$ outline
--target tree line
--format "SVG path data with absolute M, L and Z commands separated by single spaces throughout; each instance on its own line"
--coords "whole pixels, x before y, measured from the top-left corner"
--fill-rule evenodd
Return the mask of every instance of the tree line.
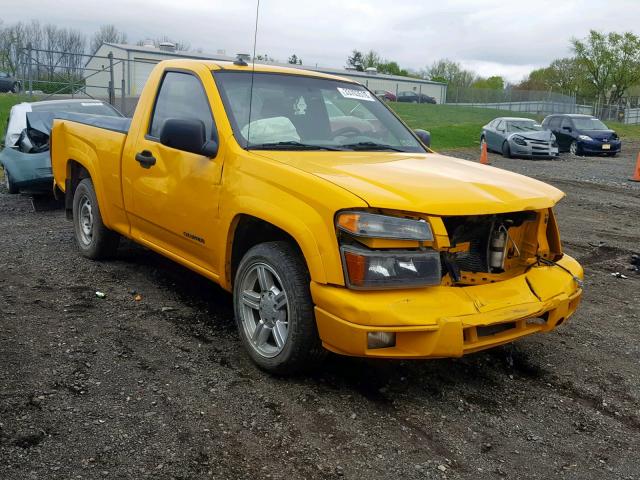
M 572 56 L 553 60 L 548 66 L 534 70 L 522 81 L 516 84 L 509 84 L 497 75 L 487 78 L 478 77 L 475 72 L 463 68 L 459 63 L 446 59 L 439 60 L 423 71 L 424 78 L 447 83 L 449 87 L 448 95 L 453 96 L 457 90 L 473 87 L 497 90 L 511 89 L 515 91 L 534 91 L 553 92 L 576 97 L 586 102 L 598 101 L 607 104 L 617 104 L 635 88 L 640 88 L 640 38 L 631 32 L 619 33 L 602 33 L 591 29 L 587 38 L 570 40 Z
M 28 48 L 32 48 L 31 55 L 32 77 L 35 82 L 57 82 L 64 83 L 71 80 L 81 82 L 84 66 L 87 60 L 86 55 L 93 55 L 104 42 L 115 43 L 127 43 L 127 35 L 112 25 L 103 25 L 89 37 L 76 29 L 59 27 L 52 24 L 42 24 L 35 20 L 4 25 L 0 19 L 0 70 L 23 78 L 27 78 Z M 150 41 L 156 46 L 163 42 L 172 42 L 178 50 L 188 50 L 190 46 L 189 42 L 175 41 L 167 37 L 160 37 L 150 40 L 139 40 L 134 43 L 142 45 Z M 40 83 L 37 87 L 46 91 L 46 84 Z M 53 84 L 49 89 L 54 89 L 58 86 Z

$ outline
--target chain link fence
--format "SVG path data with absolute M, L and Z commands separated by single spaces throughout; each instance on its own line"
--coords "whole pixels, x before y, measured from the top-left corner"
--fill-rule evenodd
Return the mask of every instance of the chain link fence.
M 129 95 L 131 88 L 128 84 L 129 73 L 139 61 L 116 57 L 111 53 L 105 56 L 72 53 L 60 51 L 25 48 L 21 53 L 16 75 L 22 86 L 24 93 L 34 99 L 43 100 L 75 98 L 89 98 L 103 100 L 118 108 L 124 115 L 131 115 L 137 103 L 137 95 Z

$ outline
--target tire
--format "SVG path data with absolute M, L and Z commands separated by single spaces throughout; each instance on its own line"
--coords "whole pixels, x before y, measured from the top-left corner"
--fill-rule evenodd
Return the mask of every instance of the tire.
M 16 82 L 15 82 L 12 87 L 11 92 L 15 94 L 18 94 L 20 91 L 20 87 L 18 83 Z
M 570 144 L 569 151 L 572 155 L 578 156 L 581 156 L 582 154 L 580 147 L 576 141 L 575 140 Z
M 512 157 L 509 144 L 507 141 L 504 141 L 502 145 L 502 156 L 506 158 L 510 158 Z
M 85 178 L 78 184 L 73 197 L 73 219 L 76 242 L 82 255 L 91 259 L 98 260 L 113 257 L 117 250 L 120 238 L 118 234 L 108 229 L 103 223 L 95 191 L 91 179 Z
M 284 375 L 297 373 L 317 365 L 327 352 L 321 346 L 314 315 L 314 308 L 309 287 L 309 275 L 303 256 L 296 247 L 284 240 L 259 244 L 253 247 L 245 254 L 240 263 L 236 274 L 233 289 L 234 311 L 239 334 L 243 344 L 251 360 L 260 368 L 273 374 Z
M 9 194 L 17 194 L 19 193 L 19 189 L 12 181 L 9 172 L 5 168 L 4 173 L 5 185 Z

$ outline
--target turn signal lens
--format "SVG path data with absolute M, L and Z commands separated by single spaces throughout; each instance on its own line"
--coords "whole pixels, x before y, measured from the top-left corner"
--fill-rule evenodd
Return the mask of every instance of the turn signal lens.
M 337 220 L 337 228 L 356 236 L 404 240 L 430 241 L 434 239 L 430 226 L 426 221 L 362 212 L 356 212 L 351 211 L 339 213 Z

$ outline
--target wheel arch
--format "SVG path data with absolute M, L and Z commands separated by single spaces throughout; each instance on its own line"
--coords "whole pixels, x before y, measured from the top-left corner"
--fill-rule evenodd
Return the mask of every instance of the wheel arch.
M 79 157 L 67 159 L 66 165 L 65 186 L 65 209 L 67 218 L 72 220 L 73 201 L 73 197 L 78 185 L 83 179 L 88 178 L 92 181 L 100 209 L 103 222 L 108 229 L 110 225 L 108 208 L 102 208 L 106 203 L 106 199 L 104 195 L 102 180 L 94 168 L 93 162 L 82 160 L 78 160 Z
M 228 229 L 224 259 L 224 273 L 220 278 L 220 282 L 224 288 L 231 290 L 233 285 L 237 268 L 244 254 L 252 247 L 261 243 L 279 240 L 289 241 L 300 251 L 308 268 L 311 279 L 317 282 L 326 283 L 326 277 L 317 244 L 311 232 L 302 224 L 293 225 L 294 221 L 284 215 L 279 215 L 277 221 L 272 217 L 267 220 L 255 212 L 239 212 L 233 218 Z

